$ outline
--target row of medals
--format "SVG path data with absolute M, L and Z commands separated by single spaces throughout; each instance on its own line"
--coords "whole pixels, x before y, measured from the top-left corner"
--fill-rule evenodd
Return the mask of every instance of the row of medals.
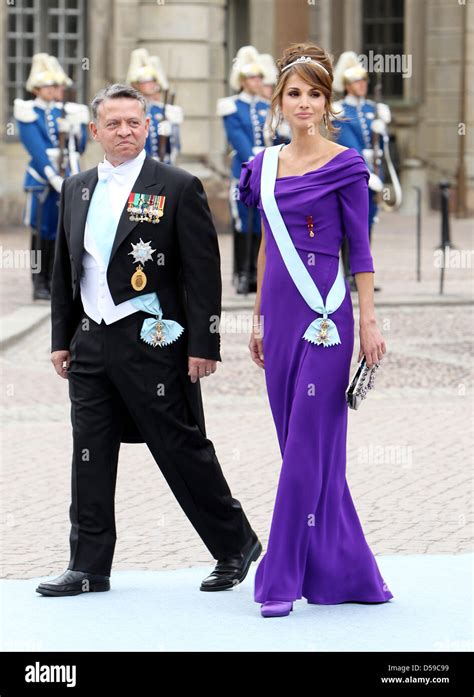
M 165 200 L 165 196 L 158 196 L 154 194 L 137 194 L 131 193 L 128 202 L 127 212 L 130 214 L 129 219 L 136 222 L 149 222 L 155 224 L 159 223 L 164 213 L 163 209 Z

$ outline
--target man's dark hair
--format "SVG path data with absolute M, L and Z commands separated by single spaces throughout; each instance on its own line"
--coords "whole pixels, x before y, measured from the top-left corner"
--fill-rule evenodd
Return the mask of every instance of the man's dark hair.
M 113 99 L 124 98 L 135 99 L 141 103 L 145 115 L 147 111 L 147 106 L 145 98 L 139 91 L 132 87 L 124 84 L 115 83 L 102 89 L 96 94 L 91 103 L 92 116 L 95 123 L 97 122 L 98 110 L 99 107 L 102 102 L 108 99 Z

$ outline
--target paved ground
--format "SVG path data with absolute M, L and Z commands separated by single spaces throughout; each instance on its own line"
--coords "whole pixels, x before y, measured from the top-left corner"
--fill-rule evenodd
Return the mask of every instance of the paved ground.
M 373 251 L 377 272 L 376 282 L 384 288 L 377 296 L 379 320 L 389 349 L 374 392 L 358 412 L 350 412 L 347 479 L 369 543 L 376 554 L 456 554 L 470 550 L 472 542 L 472 304 L 472 261 L 467 265 L 473 245 L 470 233 L 471 221 L 453 221 L 453 241 L 465 255 L 452 258 L 465 266 L 447 268 L 444 298 L 438 296 L 439 269 L 434 264 L 433 250 L 439 239 L 439 217 L 428 216 L 423 229 L 422 284 L 415 282 L 414 219 L 385 215 L 375 232 Z M 0 531 L 2 546 L 0 576 L 8 579 L 55 575 L 64 569 L 68 560 L 70 461 L 71 439 L 66 381 L 57 378 L 49 362 L 49 321 L 44 322 L 4 348 L 0 363 L 2 371 L 1 412 L 2 417 Z M 202 381 L 207 427 L 234 495 L 240 499 L 253 525 L 266 545 L 280 463 L 276 437 L 264 389 L 264 373 L 248 360 L 248 330 L 232 332 L 232 322 L 245 325 L 253 297 L 236 299 L 230 284 L 230 237 L 220 238 L 223 268 L 225 316 L 222 361 L 215 375 Z M 209 566 L 213 561 L 171 495 L 146 446 L 124 444 L 120 456 L 116 509 L 118 538 L 113 569 L 175 569 L 190 566 Z M 2 332 L 20 315 L 28 319 L 31 307 L 28 269 L 4 267 L 0 276 Z M 17 230 L 0 234 L 3 253 L 26 246 L 26 233 Z

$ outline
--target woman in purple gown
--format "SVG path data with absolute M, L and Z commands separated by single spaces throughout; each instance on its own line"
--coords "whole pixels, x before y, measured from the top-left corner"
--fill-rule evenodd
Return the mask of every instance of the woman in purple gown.
M 291 144 L 266 149 L 243 165 L 239 184 L 240 198 L 246 205 L 259 207 L 262 218 L 262 241 L 259 254 L 257 293 L 254 312 L 254 328 L 249 346 L 253 360 L 264 369 L 268 395 L 282 456 L 282 463 L 267 549 L 256 570 L 254 600 L 262 604 L 262 616 L 288 616 L 295 600 L 304 597 L 309 603 L 334 604 L 347 602 L 380 603 L 394 597 L 382 578 L 373 554 L 366 541 L 346 480 L 346 446 L 348 409 L 345 397 L 354 343 L 354 318 L 349 286 L 341 274 L 340 249 L 344 234 L 348 238 L 351 268 L 357 285 L 360 309 L 360 360 L 364 354 L 369 367 L 383 358 L 386 348 L 375 318 L 373 298 L 373 264 L 368 235 L 368 171 L 363 159 L 355 149 L 338 146 L 319 132 L 321 120 L 331 134 L 332 63 L 325 50 L 308 43 L 287 48 L 278 64 L 280 75 L 271 105 L 288 121 L 292 131 Z M 276 221 L 280 214 L 287 231 L 286 235 L 309 273 L 309 284 L 315 285 L 328 310 L 330 289 L 339 285 L 339 301 L 324 317 L 307 303 L 295 279 L 305 273 L 284 249 Z M 273 181 L 269 154 L 275 148 Z M 332 321 L 323 328 L 320 323 L 328 317 Z M 271 200 L 276 203 L 277 212 L 271 211 Z M 262 184 L 266 192 L 262 201 Z

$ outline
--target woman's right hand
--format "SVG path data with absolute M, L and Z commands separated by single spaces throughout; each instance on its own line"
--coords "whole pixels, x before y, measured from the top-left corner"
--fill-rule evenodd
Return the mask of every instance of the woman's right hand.
M 261 325 L 258 316 L 254 316 L 253 321 L 253 329 L 251 335 L 249 344 L 249 348 L 253 362 L 263 369 L 264 368 L 263 341 L 263 335 L 260 328 Z

